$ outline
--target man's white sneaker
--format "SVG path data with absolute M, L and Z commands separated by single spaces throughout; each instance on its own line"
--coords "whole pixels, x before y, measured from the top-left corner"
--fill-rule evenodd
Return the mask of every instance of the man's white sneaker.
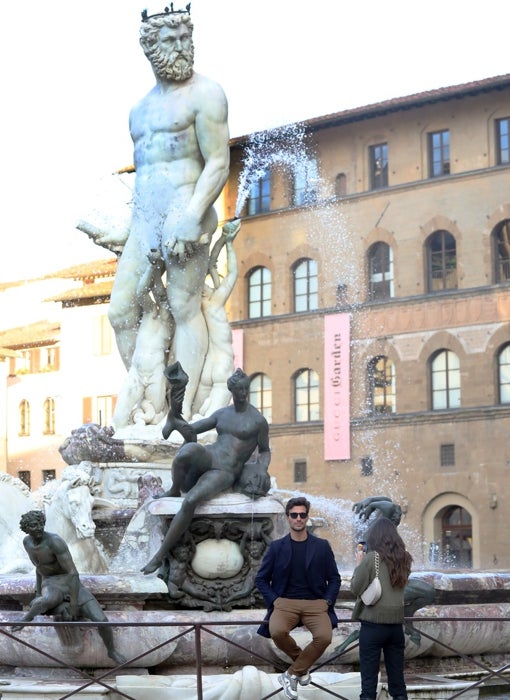
M 278 682 L 282 685 L 284 692 L 285 697 L 291 700 L 297 700 L 298 696 L 297 688 L 298 682 L 298 677 L 294 675 L 290 675 L 287 671 L 282 674 L 278 676 Z
M 312 679 L 311 680 L 311 676 L 309 672 L 298 677 L 298 683 L 302 686 L 306 686 L 310 684 Z

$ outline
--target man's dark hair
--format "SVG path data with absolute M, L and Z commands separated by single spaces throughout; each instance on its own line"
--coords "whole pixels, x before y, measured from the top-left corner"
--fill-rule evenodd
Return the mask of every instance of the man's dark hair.
M 310 508 L 310 502 L 306 498 L 301 496 L 302 497 L 296 497 L 289 499 L 286 505 L 285 512 L 287 516 L 293 507 L 299 506 L 303 506 L 306 510 L 306 514 L 308 515 Z
M 27 532 L 27 528 L 36 525 L 40 525 L 44 526 L 46 521 L 45 515 L 43 511 L 35 510 L 31 510 L 21 516 L 19 526 L 22 531 Z

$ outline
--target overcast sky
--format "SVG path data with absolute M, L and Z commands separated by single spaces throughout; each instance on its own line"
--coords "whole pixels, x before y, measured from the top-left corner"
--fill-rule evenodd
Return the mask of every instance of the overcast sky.
M 0 47 L 3 70 L 3 102 L 0 119 L 4 178 L 2 202 L 4 252 L 0 259 L 0 281 L 34 276 L 105 255 L 74 228 L 75 221 L 88 211 L 98 190 L 113 171 L 132 163 L 132 150 L 128 127 L 129 108 L 152 87 L 154 80 L 150 66 L 138 43 L 140 10 L 161 11 L 165 4 L 130 0 L 56 0 L 48 4 L 37 0 L 28 0 L 4 17 Z M 360 1 L 326 0 L 316 3 L 300 0 L 273 0 L 267 3 L 238 0 L 192 0 L 191 12 L 194 23 L 195 69 L 222 84 L 229 100 L 231 136 L 239 135 L 426 90 L 477 80 L 510 72 L 508 45 L 509 5 L 501 0 L 489 0 L 469 6 L 459 0 L 433 0 L 420 4 L 402 0 Z

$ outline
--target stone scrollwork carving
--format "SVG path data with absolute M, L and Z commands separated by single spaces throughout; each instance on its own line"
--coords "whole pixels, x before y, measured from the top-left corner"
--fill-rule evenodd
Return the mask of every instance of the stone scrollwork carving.
M 229 611 L 234 607 L 249 607 L 261 602 L 255 587 L 255 576 L 269 542 L 273 524 L 271 518 L 249 519 L 230 518 L 224 519 L 203 517 L 195 519 L 189 529 L 165 559 L 164 564 L 157 575 L 167 583 L 169 599 L 178 603 L 179 607 Z

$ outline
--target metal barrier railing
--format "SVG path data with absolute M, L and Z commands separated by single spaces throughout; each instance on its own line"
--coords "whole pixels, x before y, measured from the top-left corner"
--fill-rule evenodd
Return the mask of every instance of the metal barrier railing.
M 259 626 L 264 621 L 229 620 L 209 622 L 195 622 L 187 623 L 166 621 L 162 622 L 92 622 L 81 620 L 74 622 L 62 622 L 58 621 L 46 622 L 24 622 L 23 627 L 80 627 L 90 627 L 97 628 L 102 626 L 117 627 L 179 627 L 180 631 L 174 635 L 120 664 L 94 677 L 82 668 L 76 667 L 57 657 L 31 644 L 7 629 L 13 626 L 14 621 L 0 621 L 0 633 L 15 642 L 23 645 L 55 663 L 57 667 L 62 667 L 79 674 L 85 679 L 83 683 L 58 699 L 67 700 L 94 684 L 97 684 L 127 700 L 137 700 L 106 680 L 123 668 L 128 667 L 149 654 L 189 634 L 194 634 L 197 700 L 203 700 L 202 634 L 208 634 L 257 658 L 279 671 L 284 671 L 287 665 L 275 663 L 275 659 L 270 659 L 210 628 L 214 627 L 249 626 Z M 485 675 L 457 692 L 449 696 L 450 700 L 458 698 L 492 679 L 497 679 L 504 684 L 508 684 L 510 693 L 510 677 L 503 674 L 510 669 L 509 663 L 496 670 L 477 659 L 454 648 L 415 625 L 425 622 L 439 624 L 446 622 L 464 623 L 497 622 L 510 622 L 510 617 L 457 617 L 453 618 L 443 617 L 414 617 L 405 619 L 406 628 L 417 632 L 422 636 L 445 648 L 454 656 L 458 656 L 476 666 Z M 344 655 L 359 647 L 353 635 L 352 643 L 340 645 L 341 651 L 329 656 L 310 670 L 314 673 L 325 666 L 330 666 Z M 349 700 L 327 687 L 312 681 L 312 685 L 330 696 L 343 700 Z M 283 690 L 279 688 L 259 700 L 267 700 L 279 694 Z M 357 626 L 355 621 L 341 620 L 341 624 L 350 623 Z
M 504 671 L 510 669 L 510 664 L 506 664 L 498 669 L 493 669 L 472 656 L 462 652 L 420 629 L 415 627 L 416 623 L 429 622 L 435 623 L 450 622 L 471 622 L 475 623 L 486 622 L 510 622 L 510 618 L 506 617 L 443 617 L 439 618 L 435 617 L 420 617 L 418 618 L 406 618 L 406 623 L 409 628 L 413 629 L 417 629 L 420 635 L 438 644 L 452 653 L 453 656 L 458 656 L 471 663 L 486 673 L 486 676 L 472 683 L 468 686 L 449 696 L 449 700 L 453 700 L 484 684 L 492 678 L 496 678 L 509 686 L 509 694 L 510 692 L 510 678 L 503 676 Z

